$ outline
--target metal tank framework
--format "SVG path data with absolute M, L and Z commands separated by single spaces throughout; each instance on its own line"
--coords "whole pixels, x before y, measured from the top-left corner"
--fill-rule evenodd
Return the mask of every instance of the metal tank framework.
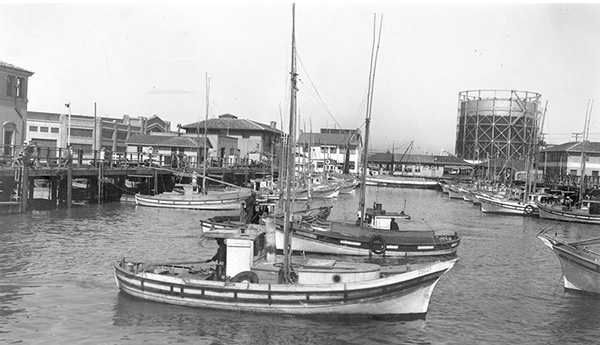
M 461 158 L 480 162 L 491 159 L 507 160 L 512 159 L 525 159 L 532 151 L 536 142 L 535 137 L 538 132 L 538 126 L 540 115 L 540 107 L 541 95 L 533 92 L 509 90 L 472 90 L 459 92 L 459 100 L 455 152 Z

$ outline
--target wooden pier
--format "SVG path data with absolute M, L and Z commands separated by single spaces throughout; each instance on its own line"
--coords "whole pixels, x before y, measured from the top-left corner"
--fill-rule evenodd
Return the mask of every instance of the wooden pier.
M 122 194 L 133 194 L 137 192 L 151 195 L 172 190 L 176 180 L 187 183 L 186 178 L 190 180 L 194 170 L 183 171 L 179 170 L 159 167 L 151 167 L 142 165 L 131 167 L 116 167 L 104 166 L 77 165 L 68 167 L 43 167 L 39 168 L 25 167 L 0 169 L 0 214 L 13 213 L 24 213 L 32 209 L 50 209 L 63 207 L 70 208 L 75 203 L 101 203 L 111 201 L 120 201 Z M 248 181 L 264 171 L 255 169 L 230 169 L 212 168 L 207 170 L 207 175 L 212 178 L 240 186 L 247 185 Z M 196 175 L 202 176 L 202 172 L 195 170 Z M 134 182 L 136 187 L 127 184 Z

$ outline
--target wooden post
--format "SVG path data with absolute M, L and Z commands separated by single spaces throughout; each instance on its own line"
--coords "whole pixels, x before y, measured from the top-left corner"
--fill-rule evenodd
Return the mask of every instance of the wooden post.
M 28 199 L 29 193 L 28 194 L 29 187 L 29 182 L 28 171 L 29 169 L 26 163 L 24 163 L 22 169 L 22 177 L 21 175 L 22 180 L 21 189 L 21 212 L 26 214 L 27 210 Z
M 53 203 L 55 207 L 58 205 L 58 189 L 59 179 L 55 177 L 51 177 L 51 196 Z
M 158 171 L 156 170 L 154 170 L 154 195 L 160 194 L 158 192 Z
M 273 262 L 273 263 L 277 261 L 276 246 L 276 231 L 275 218 L 273 215 L 269 215 L 266 219 L 266 245 L 267 257 L 266 255 L 267 262 Z
M 71 208 L 72 204 L 72 178 L 73 170 L 72 165 L 69 165 L 69 166 L 67 170 L 67 208 Z

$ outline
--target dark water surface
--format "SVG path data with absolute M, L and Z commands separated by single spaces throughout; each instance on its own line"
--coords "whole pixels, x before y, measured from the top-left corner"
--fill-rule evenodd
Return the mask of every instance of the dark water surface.
M 181 343 L 204 344 L 568 344 L 597 344 L 600 337 L 600 299 L 563 292 L 559 260 L 535 237 L 539 231 L 550 228 L 571 238 L 598 236 L 600 227 L 552 222 L 534 218 L 482 214 L 476 206 L 459 200 L 451 200 L 436 191 L 381 188 L 370 188 L 367 203 L 376 200 L 392 211 L 406 210 L 413 218 L 426 221 L 432 228 L 459 232 L 463 238 L 459 251 L 460 260 L 435 288 L 426 320 L 406 321 L 331 320 L 255 315 L 180 307 L 134 299 L 119 292 L 115 285 L 112 266 L 113 262 L 125 257 L 141 261 L 186 261 L 209 258 L 216 250 L 216 244 L 199 236 L 198 220 L 222 213 L 145 208 L 124 202 L 54 211 L 35 211 L 26 215 L 0 216 L 0 344 L 162 344 Z M 333 203 L 332 219 L 356 219 L 358 195 L 343 195 Z

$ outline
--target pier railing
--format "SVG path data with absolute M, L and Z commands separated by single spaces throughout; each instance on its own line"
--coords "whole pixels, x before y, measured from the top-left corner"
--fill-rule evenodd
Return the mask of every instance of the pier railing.
M 75 149 L 70 152 L 67 148 L 35 146 L 26 151 L 26 146 L 18 145 L 0 145 L 0 168 L 14 168 L 24 163 L 34 168 L 55 168 L 68 166 L 79 167 L 86 167 L 121 168 L 145 166 L 164 167 L 183 170 L 194 169 L 201 169 L 205 162 L 194 156 L 179 155 L 175 154 L 170 155 L 160 154 L 151 155 L 143 152 L 112 152 L 105 150 L 98 150 L 88 151 L 81 149 Z M 247 159 L 226 157 L 222 158 L 208 157 L 205 164 L 209 168 L 240 169 L 247 168 L 270 168 L 270 163 L 251 161 Z

